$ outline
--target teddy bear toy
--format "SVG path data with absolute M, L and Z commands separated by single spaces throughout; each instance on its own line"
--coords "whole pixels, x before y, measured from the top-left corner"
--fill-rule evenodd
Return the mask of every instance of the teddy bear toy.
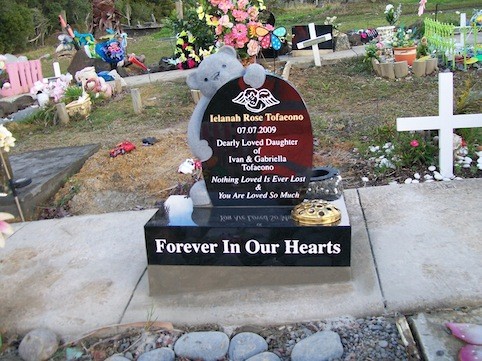
M 259 88 L 264 84 L 266 77 L 265 69 L 260 64 L 250 64 L 246 69 L 238 59 L 236 51 L 232 46 L 224 46 L 219 49 L 217 53 L 211 55 L 203 60 L 195 72 L 189 74 L 186 81 L 188 86 L 192 89 L 199 89 L 202 95 L 189 121 L 187 134 L 188 144 L 193 155 L 203 162 L 208 160 L 212 156 L 213 152 L 207 141 L 201 138 L 201 125 L 204 113 L 211 99 L 222 86 L 231 80 L 238 78 L 242 76 L 245 83 L 254 88 Z M 211 206 L 211 201 L 204 180 L 200 180 L 191 187 L 190 196 L 194 206 Z

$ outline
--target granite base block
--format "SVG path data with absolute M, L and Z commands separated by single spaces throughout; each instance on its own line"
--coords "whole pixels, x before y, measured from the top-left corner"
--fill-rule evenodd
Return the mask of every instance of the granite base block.
M 342 218 L 339 224 L 330 226 L 322 225 L 300 225 L 291 218 L 292 207 L 233 207 L 193 208 L 191 200 L 183 196 L 171 196 L 166 202 L 164 208 L 159 210 L 145 226 L 145 233 L 150 291 L 151 295 L 207 291 L 215 289 L 239 288 L 257 286 L 277 286 L 342 282 L 350 280 L 351 228 L 343 197 L 333 202 L 342 212 Z

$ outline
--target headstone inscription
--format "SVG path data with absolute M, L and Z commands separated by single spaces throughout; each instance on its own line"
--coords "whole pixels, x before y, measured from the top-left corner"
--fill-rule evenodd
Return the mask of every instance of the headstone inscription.
M 242 77 L 233 80 L 224 85 L 212 99 L 205 112 L 201 127 L 201 134 L 213 150 L 213 156 L 203 164 L 203 173 L 209 195 L 214 206 L 268 206 L 293 205 L 301 202 L 311 174 L 313 147 L 313 139 L 310 118 L 305 105 L 299 94 L 291 85 L 281 78 L 268 75 L 262 89 L 255 89 L 246 85 Z

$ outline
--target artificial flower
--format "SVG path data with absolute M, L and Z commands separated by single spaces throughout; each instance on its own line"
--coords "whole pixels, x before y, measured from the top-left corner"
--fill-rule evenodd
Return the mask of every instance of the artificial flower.
M 205 16 L 205 14 L 203 6 L 199 6 L 196 10 L 196 11 L 198 15 L 199 20 L 203 20 L 203 19 Z
M 414 147 L 414 148 L 419 146 L 419 142 L 415 139 L 414 139 L 410 142 L 410 146 L 413 147 Z
M 1 149 L 2 147 L 5 152 L 9 152 L 10 148 L 14 147 L 16 139 L 15 139 L 10 131 L 2 124 L 1 126 L 0 124 L 0 147 Z
M 0 248 L 3 248 L 5 245 L 5 240 L 14 233 L 13 229 L 9 223 L 8 223 L 4 221 L 14 219 L 14 216 L 8 213 L 2 212 L 0 212 Z
M 260 50 L 260 46 L 258 41 L 252 39 L 248 42 L 247 47 L 247 51 L 248 55 L 252 56 L 256 56 L 259 52 Z
M 418 15 L 419 16 L 421 16 L 423 13 L 424 12 L 427 0 L 420 0 L 419 4 Z

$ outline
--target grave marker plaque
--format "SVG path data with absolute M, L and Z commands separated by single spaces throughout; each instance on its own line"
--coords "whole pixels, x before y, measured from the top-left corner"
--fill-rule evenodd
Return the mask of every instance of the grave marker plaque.
M 209 195 L 214 206 L 265 206 L 294 205 L 301 202 L 311 173 L 313 148 L 313 140 L 310 118 L 305 105 L 297 91 L 288 83 L 281 78 L 268 75 L 264 86 L 260 89 L 253 89 L 246 85 L 242 78 L 234 79 L 223 86 L 215 95 L 207 107 L 201 127 L 201 138 L 206 139 L 213 150 L 213 156 L 203 164 L 203 173 Z

